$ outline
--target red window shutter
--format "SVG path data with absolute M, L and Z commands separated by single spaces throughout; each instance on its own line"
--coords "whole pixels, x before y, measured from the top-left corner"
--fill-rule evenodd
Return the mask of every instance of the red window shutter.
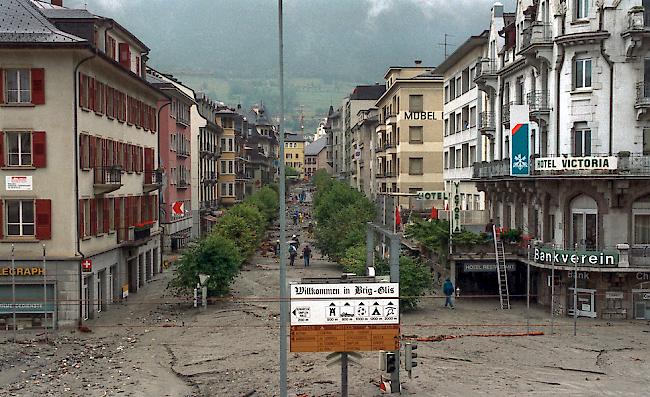
M 144 163 L 145 171 L 152 171 L 153 169 L 153 149 L 151 148 L 145 148 L 144 151 Z
M 79 234 L 80 238 L 85 236 L 84 231 L 84 210 L 85 208 L 83 199 L 79 199 L 79 215 L 78 222 Z
M 84 84 L 85 76 L 81 73 L 79 73 L 79 80 L 78 84 L 79 84 L 78 90 L 79 94 L 79 106 L 83 108 L 85 105 L 85 99 L 86 95 L 84 89 Z
M 119 160 L 118 151 L 118 142 L 116 141 L 112 141 L 113 149 L 113 163 L 111 163 L 115 166 L 118 166 L 119 164 L 118 158 Z
M 110 215 L 109 208 L 110 200 L 105 198 L 102 199 L 103 203 L 102 207 L 103 211 L 103 230 L 104 234 L 109 232 L 110 224 L 109 213 Z
M 46 154 L 47 150 L 46 141 L 46 133 L 43 131 L 34 131 L 32 134 L 32 144 L 33 162 L 33 166 L 37 168 L 42 168 L 46 167 Z
M 1 130 L 0 132 L 0 167 L 4 167 L 5 165 L 5 161 L 4 142 L 4 134 Z M 0 224 L 0 229 L 2 229 L 2 224 Z M 1 75 L 0 78 L 1 80 Z
M 131 201 L 132 197 L 130 196 L 125 198 L 125 222 L 124 227 L 126 228 L 130 228 L 128 227 L 132 226 L 132 221 L 131 217 L 132 213 L 131 208 Z
M 92 136 L 89 136 L 89 165 L 88 163 L 89 168 L 94 168 L 96 164 L 96 159 L 95 161 L 96 155 L 96 137 Z
M 90 234 L 93 236 L 97 235 L 97 216 L 96 199 L 91 199 L 90 202 Z
M 94 84 L 95 82 L 94 78 L 87 77 L 88 85 L 88 107 L 91 111 L 95 109 L 95 88 Z
M 51 200 L 47 199 L 35 199 L 36 225 L 36 238 L 39 240 L 51 240 L 51 218 L 52 214 L 51 207 Z
M 4 228 L 3 217 L 3 202 L 4 201 L 0 200 L 0 238 L 1 240 L 4 236 L 3 235 Z
M 119 43 L 119 63 L 125 68 L 130 70 L 131 67 L 130 62 L 131 55 L 130 53 L 130 49 L 128 43 Z
M 117 232 L 121 227 L 121 208 L 122 198 L 118 197 L 117 197 L 115 198 L 114 199 L 114 227 Z
M 32 99 L 32 104 L 37 105 L 45 104 L 45 92 L 44 69 L 40 68 L 32 69 L 31 70 Z
M 0 104 L 4 103 L 4 86 L 3 88 L 4 80 L 4 74 L 2 69 L 0 69 Z

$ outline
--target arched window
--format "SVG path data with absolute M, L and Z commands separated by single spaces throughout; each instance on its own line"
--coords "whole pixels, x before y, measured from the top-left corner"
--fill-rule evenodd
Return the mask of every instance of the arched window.
M 635 201 L 632 208 L 633 224 L 633 241 L 635 245 L 650 245 L 650 194 Z
M 571 248 L 577 247 L 579 249 L 583 249 L 592 250 L 597 249 L 598 233 L 597 221 L 598 209 L 596 201 L 592 198 L 584 194 L 574 198 L 571 202 Z

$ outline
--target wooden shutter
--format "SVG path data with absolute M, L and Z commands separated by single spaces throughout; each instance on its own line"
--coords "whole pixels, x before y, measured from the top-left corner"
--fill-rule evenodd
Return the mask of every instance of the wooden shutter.
M 3 200 L 0 200 L 0 238 L 1 240 L 4 236 L 3 235 L 4 230 L 3 215 L 4 215 L 3 210 Z
M 47 199 L 35 199 L 36 227 L 36 238 L 39 240 L 51 240 L 51 200 Z
M 96 107 L 95 100 L 95 79 L 93 78 L 88 78 L 88 97 L 89 109 L 95 111 Z
M 97 216 L 96 199 L 91 199 L 90 202 L 90 234 L 93 236 L 97 235 Z
M 79 106 L 83 108 L 85 107 L 85 100 L 86 94 L 84 90 L 84 75 L 81 73 L 79 73 L 79 80 L 78 84 L 79 84 L 78 90 L 79 94 Z
M 119 43 L 119 63 L 124 67 L 129 70 L 131 69 L 131 59 L 130 48 L 128 44 L 129 43 Z
M 37 168 L 42 168 L 46 167 L 46 154 L 47 150 L 46 141 L 46 133 L 43 131 L 34 131 L 32 134 L 32 146 L 33 166 Z
M 154 159 L 154 152 L 153 148 L 145 148 L 144 151 L 144 163 L 145 171 L 152 171 L 154 168 L 154 163 L 153 165 Z
M 119 232 L 121 225 L 121 204 L 123 200 L 121 197 L 115 197 L 114 200 L 114 226 L 115 230 Z
M 4 103 L 4 86 L 3 88 L 4 80 L 4 73 L 2 69 L 0 67 L 0 104 Z
M 131 210 L 132 204 L 132 198 L 133 197 L 129 196 L 125 198 L 125 223 L 123 227 L 128 228 L 132 226 L 132 208 Z
M 84 231 L 84 224 L 85 226 L 84 219 L 84 212 L 85 208 L 83 199 L 79 199 L 79 215 L 78 222 L 79 234 L 80 238 L 85 236 Z
M 103 204 L 102 206 L 103 210 L 103 231 L 104 233 L 108 233 L 110 228 L 110 223 L 109 214 L 110 216 L 109 208 L 110 200 L 106 198 L 102 198 Z
M 31 77 L 32 99 L 32 104 L 36 105 L 40 105 L 45 104 L 45 88 L 44 73 L 44 69 L 40 68 L 31 69 Z
M 5 165 L 5 161 L 4 142 L 4 134 L 1 130 L 0 132 L 0 167 L 4 167 Z M 2 227 L 1 223 L 0 225 L 0 229 Z
M 93 169 L 96 165 L 96 137 L 92 136 L 89 136 L 89 167 Z

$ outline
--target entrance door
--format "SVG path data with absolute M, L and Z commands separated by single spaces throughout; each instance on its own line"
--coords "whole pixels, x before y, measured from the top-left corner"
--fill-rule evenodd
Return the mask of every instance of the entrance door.
M 104 270 L 99 272 L 97 278 L 95 291 L 96 291 L 95 297 L 96 307 L 97 312 L 101 312 L 104 307 L 105 301 L 106 276 L 106 271 Z
M 82 320 L 89 320 L 89 315 L 92 309 L 92 304 L 90 294 L 90 277 L 83 278 L 82 297 Z
M 137 263 L 137 257 L 128 260 L 127 264 L 128 270 L 128 280 L 129 292 L 135 292 L 138 290 L 137 277 L 138 270 Z
M 585 289 L 577 288 L 577 315 L 581 317 L 586 317 L 595 318 L 597 315 L 595 305 L 595 296 L 596 290 L 592 289 Z M 568 310 L 569 316 L 573 316 L 573 308 L 574 296 L 573 294 L 574 288 L 569 288 L 569 293 L 568 297 L 570 310 Z

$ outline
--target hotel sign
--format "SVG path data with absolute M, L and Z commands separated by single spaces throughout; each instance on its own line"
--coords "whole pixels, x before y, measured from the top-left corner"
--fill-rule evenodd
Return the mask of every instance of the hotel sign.
M 608 156 L 606 157 L 547 157 L 537 158 L 535 161 L 535 171 L 556 171 L 579 170 L 617 170 L 617 157 L 613 156 Z
M 534 261 L 541 264 L 569 265 L 592 266 L 617 266 L 619 262 L 619 255 L 617 251 L 578 251 L 558 250 L 539 248 L 535 248 L 534 255 Z
M 417 200 L 444 200 L 448 199 L 448 193 L 444 191 L 418 191 L 417 194 Z

